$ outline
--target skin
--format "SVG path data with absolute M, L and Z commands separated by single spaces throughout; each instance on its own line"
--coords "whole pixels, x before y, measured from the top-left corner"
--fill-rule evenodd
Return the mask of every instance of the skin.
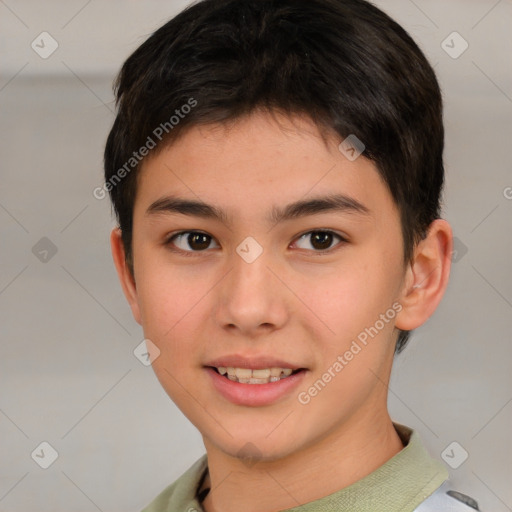
M 448 283 L 453 237 L 447 221 L 434 220 L 425 239 L 416 246 L 412 262 L 402 262 L 403 244 L 398 210 L 373 163 L 362 156 L 351 162 L 337 149 L 341 140 L 333 134 L 324 142 L 316 126 L 306 117 L 273 117 L 259 111 L 230 125 L 194 127 L 162 151 L 146 159 L 141 172 L 134 209 L 133 247 L 134 277 L 129 273 L 118 228 L 112 231 L 111 246 L 118 275 L 136 321 L 161 352 L 153 363 L 154 372 L 170 397 L 202 434 L 208 457 L 210 492 L 203 506 L 209 512 L 274 512 L 312 501 L 342 489 L 372 472 L 404 448 L 387 412 L 387 391 L 398 328 L 413 329 L 425 322 L 438 306 Z M 298 390 L 269 405 L 257 407 L 234 405 L 214 390 L 203 364 L 226 354 L 251 355 L 269 354 L 308 369 Z M 264 219 L 272 207 L 335 192 L 346 194 L 366 206 L 370 213 L 325 212 L 270 225 Z M 299 402 L 296 393 L 308 390 L 366 328 L 373 325 L 395 303 L 402 309 L 307 405 Z M 150 204 L 169 193 L 223 207 L 233 223 L 176 214 L 145 215 Z M 194 229 L 210 235 L 204 252 L 188 244 L 186 237 L 170 246 L 165 244 L 173 233 Z M 264 252 L 252 263 L 245 262 L 235 250 L 248 235 L 262 246 Z M 301 238 L 304 233 L 327 228 L 346 238 L 346 243 L 334 236 L 323 255 L 311 235 Z M 240 450 L 250 441 L 256 457 L 252 466 L 240 458 Z

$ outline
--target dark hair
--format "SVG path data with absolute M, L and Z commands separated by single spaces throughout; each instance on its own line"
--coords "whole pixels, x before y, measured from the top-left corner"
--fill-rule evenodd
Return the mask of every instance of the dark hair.
M 440 216 L 440 200 L 444 178 L 443 157 L 444 135 L 441 92 L 434 72 L 424 55 L 404 29 L 379 9 L 364 0 L 204 0 L 188 7 L 152 34 L 125 62 L 114 84 L 118 112 L 107 141 L 104 155 L 106 188 L 109 192 L 121 231 L 127 263 L 133 274 L 132 246 L 132 224 L 140 157 L 144 147 L 157 151 L 174 140 L 188 128 L 202 124 L 225 123 L 246 116 L 257 109 L 288 114 L 306 114 L 318 126 L 344 138 L 353 134 L 365 144 L 364 156 L 374 161 L 400 212 L 404 246 L 404 263 L 410 261 L 416 243 L 424 238 L 431 222 Z M 410 331 L 400 331 L 395 349 L 398 354 L 406 345 Z

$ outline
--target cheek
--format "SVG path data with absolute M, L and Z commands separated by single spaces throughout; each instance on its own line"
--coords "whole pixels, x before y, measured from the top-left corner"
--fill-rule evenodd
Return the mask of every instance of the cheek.
M 316 276 L 309 275 L 301 280 L 299 296 L 306 298 L 305 302 L 314 316 L 307 316 L 309 326 L 316 326 L 310 336 L 322 345 L 318 353 L 322 354 L 321 365 L 328 367 L 335 361 L 338 355 L 343 354 L 352 347 L 357 350 L 352 344 L 355 340 L 361 348 L 356 357 L 358 363 L 350 363 L 350 367 L 374 367 L 376 362 L 382 358 L 389 348 L 387 341 L 392 337 L 395 313 L 392 307 L 394 300 L 394 291 L 400 274 L 382 259 L 370 257 L 372 252 L 367 250 L 366 254 L 360 254 L 344 264 L 328 275 Z M 360 374 L 354 373 L 348 381 L 357 382 Z M 381 317 L 387 313 L 387 317 L 382 322 Z M 339 384 L 346 379 L 340 377 Z
M 161 351 L 160 363 L 164 362 L 167 366 L 182 367 L 188 351 L 181 346 L 185 343 L 193 344 L 195 339 L 200 339 L 196 332 L 204 322 L 200 317 L 202 309 L 202 300 L 210 287 L 205 279 L 189 278 L 177 269 L 165 265 L 151 264 L 148 259 L 148 264 L 144 270 L 139 285 L 137 286 L 142 323 L 145 337 L 153 341 Z
M 336 336 L 352 334 L 357 327 L 365 326 L 368 320 L 374 316 L 383 300 L 382 293 L 386 287 L 381 275 L 376 272 L 377 268 L 360 262 L 351 265 L 347 264 L 333 272 L 320 278 L 309 278 L 303 285 L 302 296 L 306 297 L 307 303 L 316 314 L 335 332 Z

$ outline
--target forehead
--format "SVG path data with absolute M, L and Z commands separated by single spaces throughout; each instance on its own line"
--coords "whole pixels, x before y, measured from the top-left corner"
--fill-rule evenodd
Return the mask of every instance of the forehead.
M 388 189 L 373 163 L 362 156 L 352 161 L 338 148 L 342 138 L 334 134 L 323 134 L 312 121 L 305 117 L 271 116 L 260 112 L 226 125 L 205 125 L 191 128 L 170 145 L 144 161 L 138 179 L 136 210 L 139 214 L 164 210 L 168 198 L 180 198 L 208 205 L 202 211 L 225 222 L 231 222 L 244 211 L 256 211 L 268 221 L 274 221 L 293 216 L 293 208 L 297 209 L 299 200 L 305 201 L 329 196 L 347 212 L 362 213 L 395 208 Z M 200 204 L 195 204 L 195 211 L 200 214 Z

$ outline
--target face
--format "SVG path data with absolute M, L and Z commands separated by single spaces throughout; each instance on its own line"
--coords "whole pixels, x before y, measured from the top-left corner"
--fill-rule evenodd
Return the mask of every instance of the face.
M 395 320 L 404 279 L 403 246 L 399 215 L 390 193 L 373 164 L 362 156 L 351 162 L 338 148 L 336 137 L 324 143 L 315 125 L 305 118 L 279 118 L 279 123 L 261 112 L 227 126 L 197 126 L 160 153 L 146 160 L 141 171 L 134 209 L 133 242 L 135 288 L 130 301 L 135 318 L 143 326 L 144 334 L 159 350 L 152 367 L 166 392 L 211 445 L 235 457 L 249 441 L 260 457 L 269 460 L 290 455 L 347 426 L 354 418 L 370 418 L 386 411 L 386 391 L 382 381 L 388 382 L 396 335 Z M 283 377 L 292 370 L 292 375 L 269 383 L 268 374 Z M 210 206 L 188 205 L 183 201 L 200 202 Z M 233 380 L 221 372 L 230 367 Z M 337 197 L 336 206 L 326 200 Z

